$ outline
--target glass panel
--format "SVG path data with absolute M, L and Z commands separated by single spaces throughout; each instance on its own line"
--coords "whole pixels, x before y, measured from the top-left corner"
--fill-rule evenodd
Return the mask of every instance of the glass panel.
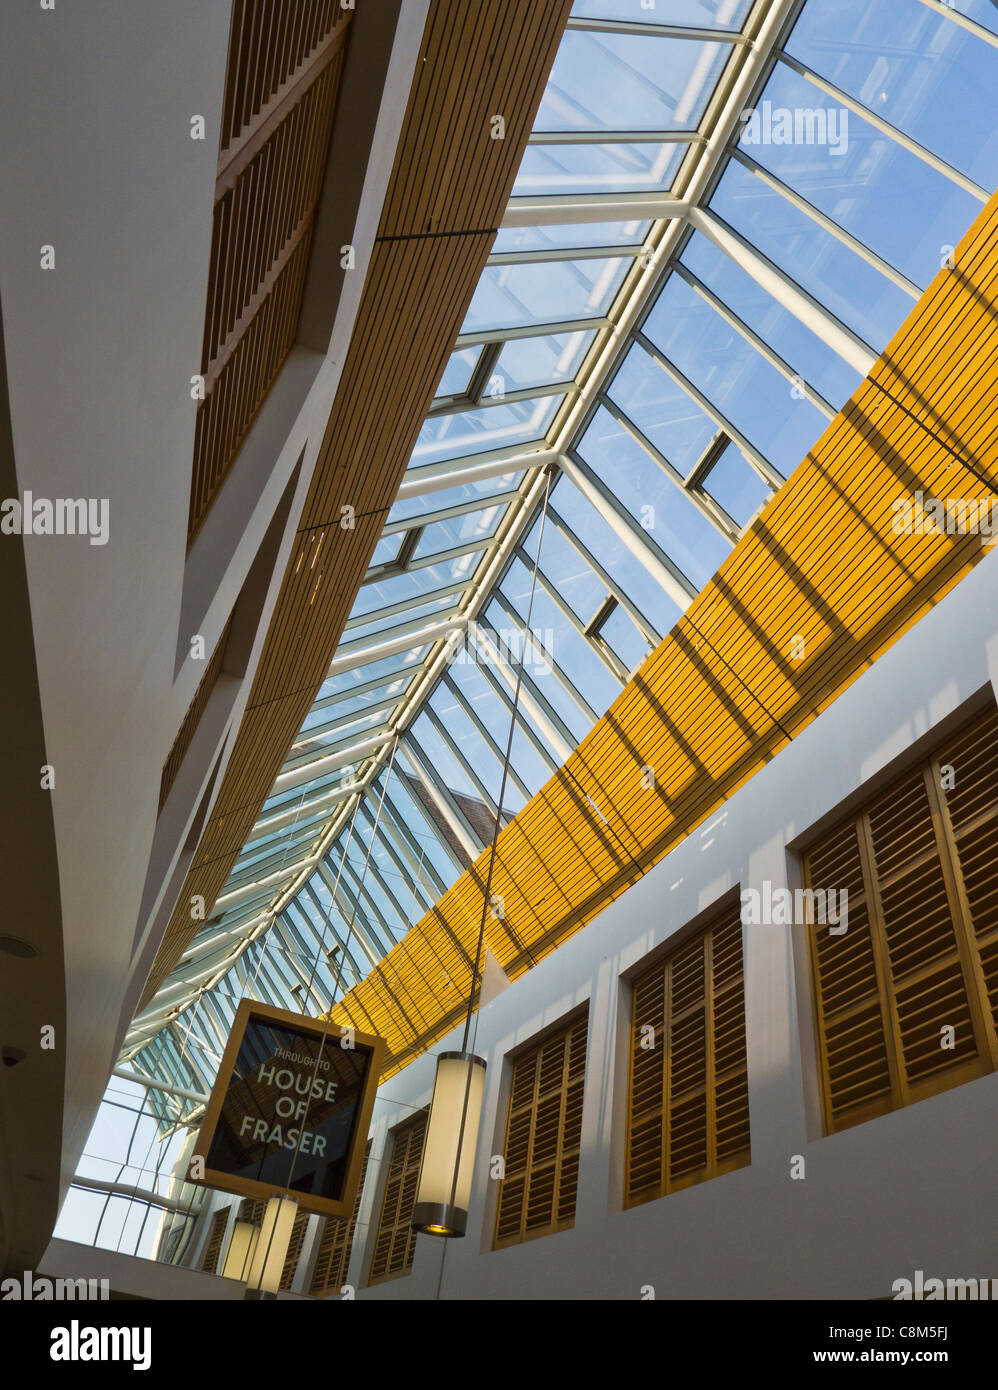
M 396 501 L 389 514 L 388 522 L 393 523 L 417 518 L 428 513 L 476 499 L 482 499 L 484 505 L 489 497 L 516 489 L 523 476 L 523 472 L 511 472 L 408 498 Z
M 653 22 L 663 24 L 726 29 L 739 29 L 751 6 L 751 0 L 656 0 L 651 10 L 640 0 L 575 0 L 572 9 L 572 16 L 605 19 L 628 22 Z
M 451 691 L 439 684 L 429 703 L 458 746 L 463 756 L 483 783 L 493 800 L 498 805 L 502 775 L 502 765 L 485 743 L 481 734 L 459 705 Z M 503 800 L 503 816 L 519 811 L 525 803 L 513 780 L 507 779 Z M 504 735 L 499 745 L 504 753 L 506 739 Z
M 473 708 L 477 717 L 489 732 L 500 750 L 505 751 L 508 738 L 511 713 L 479 668 L 487 659 L 486 654 L 477 648 L 471 653 L 465 643 L 458 658 L 449 666 L 449 675 Z M 511 762 L 523 782 L 535 793 L 548 779 L 548 769 L 529 740 L 522 734 L 522 726 L 527 716 L 521 705 L 517 713 L 517 733 L 514 737 Z
M 998 182 L 998 130 L 994 118 L 994 95 L 998 79 L 998 51 L 916 0 L 809 0 L 787 45 L 787 51 L 989 190 Z
M 481 798 L 462 767 L 437 732 L 425 712 L 418 716 L 411 729 L 423 757 L 423 768 L 432 767 L 438 779 L 453 792 L 470 798 L 481 803 Z
M 747 124 L 739 142 L 746 152 L 923 289 L 940 268 L 942 244 L 955 244 L 981 207 L 972 196 L 854 113 L 847 111 L 794 71 L 779 65 L 766 89 L 758 125 Z M 808 143 L 806 137 L 825 131 L 827 144 Z M 849 295 L 855 288 L 854 276 L 840 287 Z M 801 114 L 814 124 L 795 124 Z
M 604 314 L 612 302 L 631 264 L 629 257 L 486 267 L 478 286 L 462 329 L 463 333 L 575 320 Z
M 432 617 L 442 610 L 456 607 L 460 600 L 460 594 L 454 595 L 450 594 L 431 599 L 415 608 L 374 620 L 355 629 L 350 629 L 344 632 L 343 641 L 350 643 L 370 637 L 379 632 L 412 621 Z
M 683 279 L 671 276 L 645 324 L 645 333 L 703 394 L 786 478 L 791 474 L 825 428 L 828 420 L 777 371 Z
M 553 600 L 537 585 L 529 627 L 537 634 L 546 654 L 560 669 L 598 717 L 619 694 L 620 685 L 599 659 L 588 641 L 569 623 Z M 538 652 L 528 666 L 528 671 L 545 697 L 556 709 L 578 738 L 582 738 L 592 725 L 588 717 L 564 688 L 553 667 Z M 529 600 L 532 571 L 516 559 L 501 586 L 518 615 L 519 622 L 512 628 L 510 617 L 504 617 L 504 632 L 514 651 L 521 634 Z
M 506 505 L 493 505 L 478 511 L 436 522 L 426 527 L 421 536 L 414 555 L 414 560 L 460 545 L 487 539 L 493 536 L 507 509 Z M 449 604 L 457 599 L 448 599 Z
M 391 563 L 397 558 L 402 542 L 403 537 L 397 536 L 380 537 L 371 558 L 370 568 L 374 568 L 379 565 Z
M 648 619 L 657 632 L 664 635 L 680 617 L 680 610 L 611 528 L 608 522 L 568 478 L 562 478 L 553 503 L 561 517 L 571 528 L 574 533 L 585 540 L 588 548 L 612 576 L 616 585 Z
M 953 8 L 968 17 L 973 19 L 982 26 L 994 33 L 998 33 L 998 14 L 993 0 L 945 0 L 946 3 L 951 3 Z
M 430 418 L 424 423 L 410 461 L 413 468 L 462 456 L 508 446 L 522 445 L 541 441 L 562 400 L 563 396 L 547 396 L 530 400 L 518 401 Z
M 649 221 L 621 221 L 500 229 L 493 247 L 493 253 L 545 251 L 555 249 L 634 245 L 642 245 L 651 226 Z
M 537 131 L 590 130 L 659 130 L 690 129 L 696 126 L 730 50 L 728 45 L 637 35 L 567 30 L 562 39 L 534 126 Z
M 730 544 L 700 511 L 678 485 L 673 483 L 625 429 L 604 407 L 600 407 L 578 446 L 578 453 L 600 477 L 612 483 L 613 493 L 699 590 L 709 580 L 730 550 Z
M 912 308 L 912 298 L 876 270 L 737 162 L 731 160 L 712 199 L 710 207 L 879 353 Z
M 409 682 L 409 676 L 387 681 L 364 693 L 325 707 L 315 706 L 306 717 L 302 729 L 303 734 L 311 728 L 324 723 L 334 716 L 339 719 L 347 720 L 353 715 L 368 705 L 379 702 L 390 697 L 401 698 Z
M 712 468 L 702 484 L 703 490 L 716 500 L 740 527 L 746 526 L 770 495 L 770 490 L 765 482 L 747 462 L 739 449 L 730 443 Z
M 631 348 L 608 389 L 608 394 L 684 477 L 690 472 L 718 432 L 718 427 L 638 344 Z
M 587 625 L 606 597 L 607 591 L 603 582 L 589 566 L 567 537 L 551 525 L 545 524 L 541 570 L 543 575 L 557 590 L 562 599 L 567 602 L 583 626 Z M 536 551 L 538 522 L 523 543 L 523 549 L 531 558 L 531 566 Z
M 397 759 L 395 770 L 390 782 L 387 795 L 386 812 L 396 812 L 402 819 L 405 829 L 417 840 L 420 852 L 446 888 L 451 886 L 458 876 L 459 871 L 441 843 L 438 832 L 430 823 L 421 805 L 409 790 L 404 778 L 409 775 Z
M 523 390 L 549 383 L 573 380 L 596 336 L 595 329 L 533 338 L 514 339 L 506 343 L 497 361 L 490 386 L 498 379 L 505 392 Z
M 627 612 L 618 605 L 600 629 L 600 636 L 608 643 L 630 672 L 634 671 L 644 659 L 649 650 L 649 645 L 643 636 L 638 631 Z
M 460 395 L 466 391 L 481 350 L 478 346 L 459 350 L 451 354 L 436 393 L 437 396 Z
M 317 702 L 356 686 L 383 678 L 389 680 L 395 677 L 403 667 L 413 667 L 422 661 L 429 649 L 425 644 L 363 666 L 340 672 L 325 681 L 319 690 Z M 384 601 L 393 602 L 399 595 L 394 595 Z M 383 586 L 370 586 L 376 590 Z M 380 602 L 372 606 L 380 606 Z
M 620 192 L 663 191 L 670 187 L 689 145 L 679 142 L 657 143 L 642 142 L 623 144 L 560 145 L 527 146 L 513 189 L 513 196 L 528 196 Z
M 863 378 L 829 348 L 778 301 L 764 290 L 743 270 L 704 236 L 697 232 L 689 241 L 681 259 L 710 289 L 834 407 L 841 408 Z

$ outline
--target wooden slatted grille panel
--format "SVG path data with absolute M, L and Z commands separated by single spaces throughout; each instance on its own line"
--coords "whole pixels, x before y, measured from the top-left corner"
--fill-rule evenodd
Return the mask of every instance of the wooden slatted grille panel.
M 839 1130 L 977 1077 L 998 1067 L 996 1032 L 998 969 L 998 712 L 993 708 L 940 748 L 938 754 L 901 778 L 810 847 L 803 860 L 808 888 L 848 893 L 848 931 L 837 935 L 819 921 L 809 930 L 817 1028 L 827 1130 Z
M 737 902 L 696 935 L 638 976 L 633 983 L 633 1001 L 625 1206 L 633 1206 L 741 1167 L 750 1162 L 749 1110 L 744 1008 L 744 981 L 740 908 Z
M 201 1268 L 204 1272 L 217 1273 L 222 1244 L 227 1226 L 230 1207 L 226 1206 L 217 1210 L 213 1214 L 210 1232 L 202 1259 Z
M 372 1261 L 368 1282 L 372 1285 L 408 1274 L 412 1267 L 417 1234 L 410 1225 L 416 1194 L 429 1112 L 421 1111 L 394 1131 Z
M 509 1114 L 504 1151 L 505 1172 L 500 1186 L 494 1247 L 500 1248 L 569 1228 L 574 1224 L 578 1179 L 587 1042 L 588 1014 L 514 1058 Z
M 492 891 L 504 898 L 505 920 L 490 924 L 490 946 L 509 978 L 516 978 L 591 920 L 702 823 L 960 580 L 986 554 L 987 535 L 895 533 L 893 503 L 920 490 L 927 496 L 985 498 L 998 488 L 998 440 L 992 405 L 998 390 L 998 199 L 994 196 L 956 248 L 955 271 L 941 270 L 865 381 L 735 547 L 718 572 L 559 771 L 499 835 Z M 471 985 L 474 938 L 488 866 L 483 853 L 377 968 L 334 1008 L 332 1019 L 385 1037 L 391 1054 L 384 1075 L 392 1075 L 458 1023 Z M 641 772 L 647 764 L 655 769 L 654 786 Z
M 321 1236 L 310 1287 L 310 1296 L 317 1297 L 339 1294 L 346 1280 L 368 1167 L 371 1145 L 369 1140 L 366 1148 L 355 1202 L 349 1218 L 326 1218 Z
M 291 1291 L 309 1220 L 309 1213 L 301 1210 L 295 1217 L 289 1242 L 288 1252 L 285 1261 L 279 1286 L 281 1291 Z
M 220 145 L 224 156 L 248 140 L 311 66 L 351 18 L 351 10 L 343 8 L 339 0 L 284 0 L 278 5 L 272 0 L 234 0 L 232 16 Z
M 195 894 L 214 904 L 309 711 L 336 647 L 485 264 L 506 205 L 570 8 L 567 0 L 431 0 L 419 61 L 353 335 L 292 553 L 244 715 L 215 803 L 139 1006 L 144 1009 L 187 948 L 199 925 L 190 919 L 190 903 Z M 490 116 L 505 113 L 506 139 L 490 139 Z M 354 531 L 340 529 L 340 508 L 349 503 L 357 512 Z
M 335 0 L 289 0 L 278 7 L 265 0 L 246 0 L 233 8 L 201 366 L 206 391 L 197 411 L 188 540 L 192 542 L 295 341 L 310 248 L 313 216 L 319 198 L 340 82 L 349 16 Z
M 195 734 L 208 702 L 222 669 L 231 622 L 231 617 L 220 637 L 162 769 L 158 809 L 161 812 Z

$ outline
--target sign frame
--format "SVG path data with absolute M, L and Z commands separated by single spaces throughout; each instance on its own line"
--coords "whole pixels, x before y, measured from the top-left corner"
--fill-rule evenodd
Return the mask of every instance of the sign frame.
M 346 1165 L 342 1198 L 336 1200 L 289 1188 L 286 1195 L 297 1201 L 301 1210 L 336 1218 L 349 1217 L 352 1213 L 358 1189 L 370 1124 L 386 1051 L 385 1040 L 320 1018 L 316 1019 L 245 998 L 239 1004 L 188 1166 L 198 1157 L 206 1164 L 238 1057 L 250 1021 L 261 1020 L 327 1041 L 341 1038 L 349 1033 L 357 1044 L 372 1051 L 367 1080 L 359 1102 L 354 1130 Z M 192 1183 L 257 1199 L 284 1195 L 285 1189 L 273 1183 L 238 1176 L 205 1166 L 203 1177 L 185 1179 Z

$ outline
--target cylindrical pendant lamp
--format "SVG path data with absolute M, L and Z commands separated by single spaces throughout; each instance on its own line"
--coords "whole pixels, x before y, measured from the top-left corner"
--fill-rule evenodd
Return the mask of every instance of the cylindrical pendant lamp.
M 286 1195 L 278 1195 L 269 1199 L 250 1264 L 249 1277 L 247 1281 L 249 1289 L 274 1294 L 278 1293 L 298 1207 L 297 1199 Z
M 443 1236 L 463 1236 L 466 1229 L 483 1096 L 486 1065 L 484 1059 L 467 1052 L 446 1052 L 439 1055 L 418 1187 L 410 1224 L 419 1232 Z

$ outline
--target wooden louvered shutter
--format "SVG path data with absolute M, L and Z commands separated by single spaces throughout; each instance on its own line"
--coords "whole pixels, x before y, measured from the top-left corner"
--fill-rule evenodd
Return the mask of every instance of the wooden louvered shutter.
M 500 1248 L 568 1228 L 574 1224 L 581 1134 L 588 1023 L 588 1014 L 515 1058 L 504 1156 L 505 1170 L 499 1193 L 495 1247 Z
M 834 1132 L 994 1070 L 997 1057 L 994 1024 L 994 972 L 998 963 L 998 884 L 994 864 L 998 841 L 998 716 L 992 711 L 949 742 L 939 754 L 895 782 L 857 814 L 828 831 L 803 857 L 807 888 L 848 893 L 848 930 L 837 936 L 818 920 L 809 931 L 826 1128 Z
M 305 1211 L 299 1211 L 294 1220 L 287 1253 L 279 1286 L 282 1291 L 290 1291 L 294 1278 L 300 1256 L 309 1219 L 309 1213 Z
M 735 903 L 716 920 L 634 979 L 625 1206 L 633 1206 L 745 1165 L 750 1161 L 749 1119 L 745 1033 L 742 934 L 739 903 Z
M 372 1285 L 410 1272 L 415 1249 L 416 1235 L 410 1224 L 415 1199 L 425 1137 L 428 1111 L 421 1111 L 394 1132 L 369 1281 Z
M 985 1019 L 985 1032 L 994 1064 L 998 1066 L 996 1031 L 998 1027 L 998 711 L 992 710 L 944 746 L 937 759 L 946 805 L 946 824 L 958 870 L 960 902 L 972 945 L 971 960 L 974 978 Z
M 266 1202 L 262 1199 L 244 1198 L 240 1206 L 238 1220 L 258 1225 L 262 1224 L 264 1214 L 266 1207 Z
M 331 1294 L 339 1294 L 346 1278 L 366 1177 L 371 1145 L 369 1140 L 366 1148 L 355 1202 L 349 1218 L 327 1218 L 324 1225 L 311 1282 L 310 1292 L 313 1297 L 321 1297 Z
M 205 1272 L 216 1273 L 218 1268 L 218 1262 L 227 1225 L 230 1208 L 228 1206 L 214 1211 L 210 1232 L 202 1259 L 201 1268 Z

